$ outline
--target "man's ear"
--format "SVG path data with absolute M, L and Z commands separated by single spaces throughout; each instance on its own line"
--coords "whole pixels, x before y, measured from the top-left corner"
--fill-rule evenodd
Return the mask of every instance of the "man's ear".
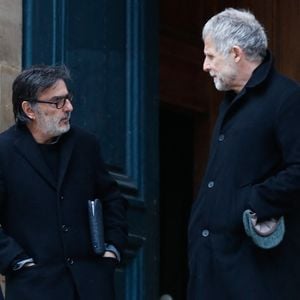
M 26 114 L 29 119 L 34 120 L 35 118 L 35 113 L 32 108 L 30 103 L 27 101 L 23 101 L 21 105 L 24 112 Z
M 231 52 L 231 53 L 233 56 L 234 61 L 237 63 L 241 60 L 243 55 L 244 55 L 243 50 L 238 46 L 233 46 Z

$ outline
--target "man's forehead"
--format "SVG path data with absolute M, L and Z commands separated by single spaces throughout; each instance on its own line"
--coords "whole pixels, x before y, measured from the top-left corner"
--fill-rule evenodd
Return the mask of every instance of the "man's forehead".
M 211 38 L 209 37 L 208 37 L 204 39 L 204 51 L 215 51 L 213 52 L 217 51 L 215 49 L 215 44 Z
M 67 87 L 63 79 L 58 79 L 54 84 L 49 87 L 45 89 L 44 89 L 38 93 L 40 96 L 42 95 L 56 93 L 58 91 L 63 91 L 67 90 Z

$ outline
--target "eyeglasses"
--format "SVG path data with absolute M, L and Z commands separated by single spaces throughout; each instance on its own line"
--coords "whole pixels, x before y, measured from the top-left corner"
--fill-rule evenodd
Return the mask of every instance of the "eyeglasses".
M 37 103 L 55 105 L 55 106 L 57 109 L 61 109 L 65 106 L 66 100 L 69 100 L 69 102 L 72 102 L 73 98 L 72 94 L 69 93 L 69 94 L 62 96 L 56 96 L 50 99 L 46 100 L 31 99 L 30 102 L 34 102 Z

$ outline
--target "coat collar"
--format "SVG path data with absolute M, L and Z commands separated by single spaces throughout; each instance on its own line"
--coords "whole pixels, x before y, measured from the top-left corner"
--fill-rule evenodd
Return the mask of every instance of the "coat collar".
M 61 148 L 59 158 L 59 171 L 58 180 L 55 180 L 51 171 L 45 162 L 37 143 L 35 141 L 26 126 L 15 126 L 17 136 L 15 140 L 15 146 L 17 150 L 40 175 L 49 184 L 55 189 L 59 190 L 63 181 L 65 175 L 68 167 L 74 145 L 74 141 L 72 131 L 72 129 L 67 133 L 62 136 L 59 142 L 61 143 Z
M 225 103 L 226 101 L 228 106 L 229 105 L 239 99 L 246 93 L 247 89 L 251 89 L 256 87 L 265 82 L 267 79 L 272 70 L 274 70 L 274 63 L 273 58 L 269 50 L 267 50 L 267 52 L 266 56 L 263 61 L 254 71 L 252 75 L 241 92 L 237 94 L 233 91 L 229 91 L 225 93 Z
M 240 103 L 240 102 L 243 97 L 247 92 L 247 90 L 253 89 L 264 83 L 267 79 L 274 69 L 274 64 L 272 56 L 269 50 L 267 50 L 267 52 L 266 56 L 263 61 L 255 70 L 243 89 L 237 95 L 235 92 L 231 91 L 226 92 L 224 96 L 224 100 L 221 105 L 221 111 L 224 116 L 225 116 L 230 109 L 238 103 Z
M 251 77 L 247 83 L 245 87 L 246 89 L 249 88 L 253 88 L 259 85 L 265 81 L 273 68 L 274 62 L 273 58 L 269 50 L 267 50 L 267 52 L 266 56 L 263 61 L 254 71 Z

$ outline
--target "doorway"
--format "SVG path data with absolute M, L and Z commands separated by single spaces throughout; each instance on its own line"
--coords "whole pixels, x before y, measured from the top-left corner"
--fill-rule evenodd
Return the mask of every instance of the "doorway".
M 193 196 L 193 138 L 194 134 L 193 115 L 187 112 L 162 105 L 160 112 L 160 295 L 169 295 L 164 299 L 177 300 L 181 300 L 186 298 L 186 287 L 188 278 L 187 261 L 187 234 L 188 218 Z

